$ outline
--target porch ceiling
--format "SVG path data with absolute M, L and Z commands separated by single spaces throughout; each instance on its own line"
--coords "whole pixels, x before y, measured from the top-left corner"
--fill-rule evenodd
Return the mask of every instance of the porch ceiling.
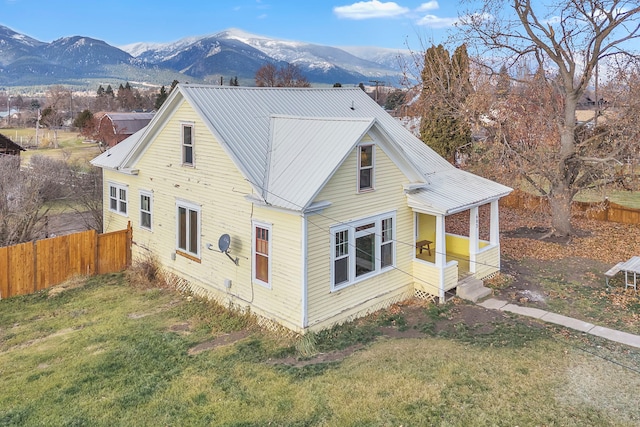
M 449 215 L 491 202 L 507 195 L 511 192 L 511 188 L 495 182 L 464 171 L 459 169 L 452 169 L 438 172 L 428 175 L 429 183 L 426 187 L 412 192 L 407 192 L 407 198 L 408 206 L 415 210 L 442 215 Z

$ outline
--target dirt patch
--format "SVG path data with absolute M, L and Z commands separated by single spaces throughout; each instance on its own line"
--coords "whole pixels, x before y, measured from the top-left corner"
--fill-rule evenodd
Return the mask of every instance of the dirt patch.
M 223 346 L 230 345 L 235 343 L 245 338 L 249 335 L 249 331 L 243 331 L 245 330 L 222 335 L 210 341 L 205 342 L 197 345 L 189 349 L 188 352 L 189 355 L 194 355 Z

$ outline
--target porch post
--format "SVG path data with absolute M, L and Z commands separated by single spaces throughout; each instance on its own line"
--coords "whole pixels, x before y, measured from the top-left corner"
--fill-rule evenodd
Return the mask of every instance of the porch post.
M 471 273 L 476 273 L 476 257 L 479 247 L 479 210 L 477 206 L 470 209 L 470 219 L 469 242 L 469 268 Z
M 491 202 L 490 227 L 490 244 L 495 247 L 499 247 L 499 201 L 497 200 Z M 498 269 L 501 269 L 501 258 L 502 257 L 498 256 Z
M 445 299 L 445 292 L 444 287 L 445 275 L 444 275 L 446 264 L 446 244 L 445 215 L 436 215 L 436 226 L 435 263 L 439 270 L 439 301 L 444 303 Z
M 490 227 L 490 244 L 493 246 L 497 246 L 499 243 L 499 208 L 498 199 L 491 202 Z

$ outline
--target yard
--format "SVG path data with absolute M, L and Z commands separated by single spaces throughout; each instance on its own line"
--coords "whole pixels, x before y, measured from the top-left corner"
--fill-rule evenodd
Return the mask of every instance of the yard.
M 34 128 L 5 128 L 0 130 L 1 133 L 27 149 L 27 151 L 21 153 L 22 162 L 27 164 L 32 155 L 45 155 L 60 160 L 64 160 L 68 162 L 79 162 L 85 165 L 91 159 L 100 154 L 100 150 L 97 144 L 84 141 L 84 138 L 77 132 L 64 131 L 60 130 L 55 131 L 47 129 L 39 129 L 38 144 L 36 144 L 36 132 Z M 57 141 L 58 148 L 54 148 L 54 140 Z
M 638 425 L 640 412 L 635 393 L 640 389 L 640 351 L 569 330 L 483 308 L 455 299 L 440 307 L 418 299 L 395 306 L 364 319 L 301 339 L 258 328 L 252 318 L 191 296 L 148 284 L 133 270 L 128 275 L 118 274 L 69 281 L 64 285 L 39 294 L 0 301 L 0 425 L 162 425 L 279 426 L 518 425 Z M 640 251 L 637 226 L 578 221 L 582 236 L 566 244 L 537 241 L 541 217 L 505 209 L 501 218 L 505 262 L 503 274 L 491 281 L 495 297 L 551 310 L 638 334 L 640 303 L 635 293 L 622 291 L 618 280 L 607 290 L 601 273 L 613 262 Z

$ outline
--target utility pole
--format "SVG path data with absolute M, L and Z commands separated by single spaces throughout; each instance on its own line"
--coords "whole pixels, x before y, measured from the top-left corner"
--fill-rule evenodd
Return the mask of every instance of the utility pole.
M 369 80 L 370 83 L 374 83 L 375 85 L 375 101 L 378 102 L 378 87 L 383 85 L 384 82 L 379 80 Z

